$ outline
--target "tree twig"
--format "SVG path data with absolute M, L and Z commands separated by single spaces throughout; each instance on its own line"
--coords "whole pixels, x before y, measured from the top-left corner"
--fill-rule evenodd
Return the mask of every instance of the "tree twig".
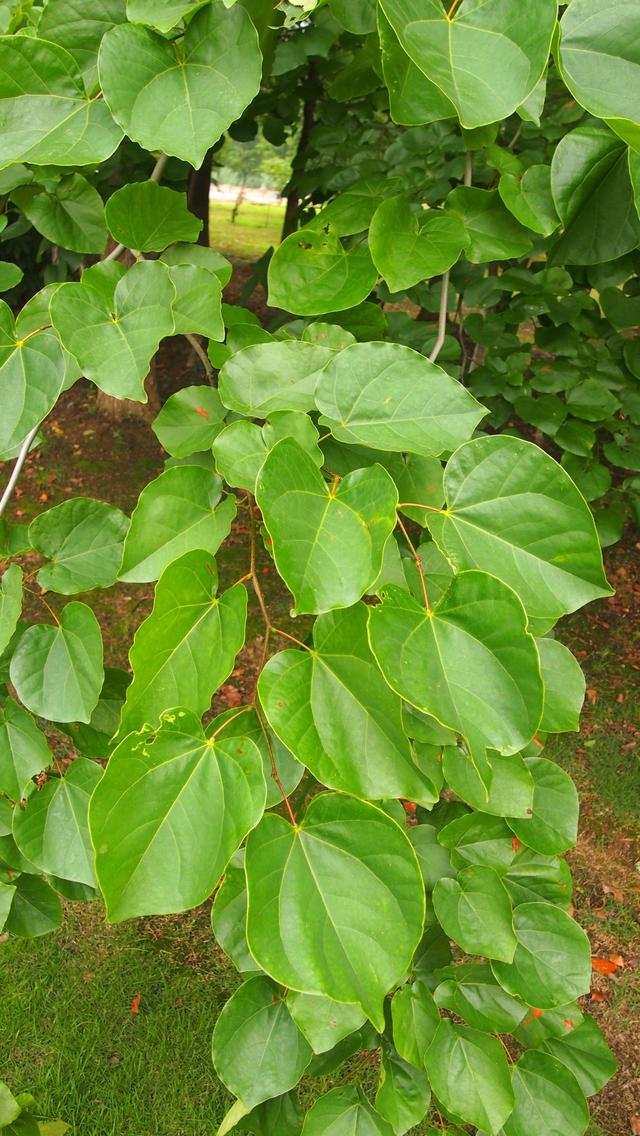
M 439 309 L 438 332 L 434 346 L 429 356 L 430 362 L 435 362 L 445 342 L 448 310 L 448 294 L 450 275 L 448 270 L 442 277 L 441 283 L 442 289 Z
M 397 521 L 406 540 L 419 573 L 424 600 L 425 607 L 428 611 L 430 608 L 426 583 L 422 562 L 414 545 L 401 518 L 398 516 Z
M 204 368 L 208 380 L 211 381 L 213 374 L 213 368 L 207 355 L 205 350 L 199 342 L 196 336 L 189 333 L 183 333 L 185 338 L 189 343 L 198 357 Z
M 12 494 L 21 472 L 30 448 L 39 428 L 39 424 L 31 430 L 24 440 L 18 454 L 8 482 L 0 501 L 0 517 L 10 501 Z

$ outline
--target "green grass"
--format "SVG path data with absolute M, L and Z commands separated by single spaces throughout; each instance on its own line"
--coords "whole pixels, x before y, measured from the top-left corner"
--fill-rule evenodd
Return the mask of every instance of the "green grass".
M 271 246 L 275 246 L 279 244 L 284 214 L 284 206 L 279 204 L 259 204 L 244 202 L 240 206 L 235 223 L 231 222 L 232 211 L 234 207 L 232 202 L 214 202 L 210 209 L 210 237 L 212 246 L 224 254 L 253 260 L 257 259 Z

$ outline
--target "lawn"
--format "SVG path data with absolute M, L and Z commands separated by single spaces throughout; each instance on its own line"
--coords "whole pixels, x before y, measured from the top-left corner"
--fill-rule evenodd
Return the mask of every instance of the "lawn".
M 231 202 L 216 202 L 210 206 L 210 224 L 211 244 L 223 254 L 246 259 L 257 259 L 271 246 L 277 246 L 280 241 L 284 212 L 284 205 L 276 204 L 260 204 L 244 202 L 240 205 L 235 223 L 230 219 L 235 205 Z

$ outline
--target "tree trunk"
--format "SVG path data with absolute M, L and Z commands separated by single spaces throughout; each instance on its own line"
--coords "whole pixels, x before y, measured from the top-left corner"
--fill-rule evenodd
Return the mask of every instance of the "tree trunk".
M 211 148 L 207 153 L 201 167 L 197 170 L 192 170 L 189 175 L 187 190 L 187 201 L 189 210 L 202 221 L 202 228 L 198 238 L 198 243 L 208 247 L 210 243 L 209 222 L 209 194 L 211 182 L 212 162 L 212 152 Z
M 150 370 L 144 384 L 148 399 L 147 403 L 141 403 L 126 399 L 119 399 L 108 395 L 98 388 L 96 405 L 100 414 L 114 422 L 118 422 L 128 419 L 140 419 L 146 422 L 152 421 L 159 412 L 161 405 L 155 373 L 156 369 L 154 358 L 151 363 Z
M 306 99 L 303 105 L 303 113 L 301 131 L 297 149 L 293 162 L 292 176 L 290 180 L 290 188 L 286 198 L 286 206 L 281 236 L 281 241 L 296 230 L 298 221 L 299 197 L 293 183 L 298 166 L 302 164 L 303 155 L 308 143 L 310 133 L 314 125 L 316 99 L 314 95 Z M 313 88 L 316 77 L 316 69 L 314 64 L 310 62 L 307 77 L 309 85 Z

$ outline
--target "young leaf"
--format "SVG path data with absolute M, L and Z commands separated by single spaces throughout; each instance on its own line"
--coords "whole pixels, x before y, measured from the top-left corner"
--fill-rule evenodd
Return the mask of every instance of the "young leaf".
M 213 1033 L 213 1062 L 220 1078 L 230 1091 L 240 1099 L 249 1110 L 266 1100 L 283 1094 L 296 1085 L 313 1056 L 311 1048 L 289 1013 L 285 1000 L 275 984 L 266 976 L 254 976 L 237 989 L 220 1014 Z
M 250 739 L 206 739 L 197 716 L 190 711 L 179 709 L 164 714 L 159 727 L 151 734 L 148 728 L 129 735 L 113 752 L 105 773 L 92 798 L 89 813 L 91 837 L 96 851 L 96 874 L 106 903 L 108 920 L 115 922 L 138 915 L 181 911 L 204 902 L 247 833 L 262 817 L 266 793 L 260 754 Z
M 39 515 L 29 526 L 29 539 L 32 547 L 53 562 L 39 569 L 37 580 L 43 588 L 67 595 L 98 587 L 108 587 L 116 581 L 122 556 L 123 545 L 130 521 L 120 510 L 103 502 L 76 496 Z
M 287 1007 L 294 1021 L 307 1040 L 315 1054 L 325 1053 L 362 1026 L 367 1018 L 364 1012 L 358 1005 L 336 1002 L 324 996 L 307 994 L 289 991 L 287 995 Z
M 491 965 L 496 978 L 505 990 L 532 1006 L 544 1009 L 564 1004 L 587 993 L 590 987 L 591 958 L 589 942 L 585 933 L 564 911 L 547 903 L 534 902 L 521 904 L 514 910 L 514 928 L 518 943 L 512 964 L 494 961 Z
M 34 713 L 51 721 L 75 721 L 88 722 L 99 697 L 104 677 L 102 635 L 95 615 L 89 607 L 79 602 L 72 602 L 63 607 L 58 625 L 32 625 L 22 636 L 11 661 L 10 670 L 11 680 L 21 701 Z
M 93 853 L 88 830 L 88 809 L 90 796 L 103 775 L 100 766 L 84 758 L 76 758 L 63 778 L 50 778 L 42 788 L 32 787 L 24 802 L 14 811 L 13 834 L 19 850 L 33 865 L 43 873 L 95 887 L 95 876 L 93 868 Z
M 441 1022 L 425 1058 L 425 1062 L 432 1089 L 444 1106 L 467 1123 L 475 1125 L 493 1136 L 497 1136 L 513 1108 L 514 1100 L 509 1067 L 504 1050 L 498 1039 L 470 1028 L 454 1024 L 449 1018 Z
M 315 393 L 316 404 L 322 416 L 321 423 L 328 426 L 338 441 L 369 446 L 378 450 L 405 451 L 430 456 L 454 449 L 469 438 L 486 412 L 462 386 L 425 357 L 405 346 L 393 343 L 368 343 L 353 345 L 338 353 L 319 375 Z
M 289 236 L 279 245 L 270 262 L 268 273 L 268 303 L 274 307 L 279 307 L 296 314 L 310 316 L 336 312 L 355 307 L 369 295 L 377 280 L 377 272 L 366 244 L 357 244 L 347 250 L 333 233 L 319 232 L 306 228 Z
M 509 895 L 499 876 L 492 868 L 473 865 L 461 871 L 455 879 L 440 879 L 433 890 L 433 903 L 436 917 L 447 934 L 468 954 L 476 954 L 511 963 L 517 946 L 513 926 L 513 912 Z
M 177 241 L 196 241 L 203 223 L 187 208 L 187 196 L 151 180 L 144 182 L 134 182 L 124 186 L 111 195 L 105 207 L 105 218 L 107 226 L 114 240 L 139 252 L 162 251 L 170 244 Z
M 225 411 L 217 391 L 212 388 L 204 386 L 190 386 L 182 389 L 169 397 L 151 426 L 159 441 L 166 451 L 173 456 L 181 458 L 210 448 L 223 426 Z
M 384 1027 L 383 1003 L 386 993 L 404 975 L 421 934 L 424 915 L 424 890 L 415 856 L 404 833 L 385 813 L 368 803 L 346 795 L 326 793 L 313 799 L 302 822 L 295 829 L 279 815 L 267 814 L 248 841 L 246 859 L 248 894 L 247 938 L 252 955 L 269 974 L 287 987 L 359 1004 L 378 1030 Z M 383 930 L 393 924 L 394 937 L 387 937 Z
M 286 438 L 278 442 L 267 456 L 257 481 L 256 498 L 273 544 L 274 557 L 278 571 L 294 595 L 298 612 L 322 612 L 351 605 L 359 600 L 379 574 L 385 544 L 394 527 L 397 492 L 393 481 L 383 468 L 377 465 L 347 475 L 334 490 L 329 488 L 313 460 L 295 440 Z
M 469 238 L 462 222 L 455 216 L 438 209 L 429 209 L 417 213 L 413 211 L 409 197 L 397 196 L 385 200 L 378 207 L 370 224 L 369 240 L 372 257 L 377 268 L 386 281 L 391 292 L 403 291 L 422 281 L 443 273 L 452 267 L 469 244 Z

